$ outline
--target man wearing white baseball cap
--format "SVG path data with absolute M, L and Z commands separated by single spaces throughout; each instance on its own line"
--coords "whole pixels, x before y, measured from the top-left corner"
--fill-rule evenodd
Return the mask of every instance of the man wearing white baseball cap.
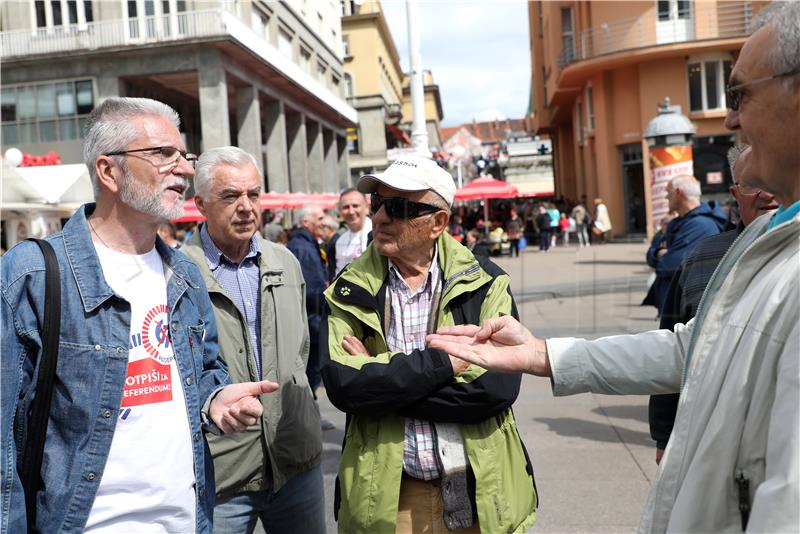
M 373 241 L 366 251 L 344 270 L 325 294 L 329 313 L 321 332 L 323 378 L 330 401 L 349 415 L 334 507 L 341 533 L 385 533 L 453 530 L 462 533 L 521 531 L 534 523 L 537 501 L 532 467 L 516 428 L 510 408 L 520 389 L 520 375 L 501 375 L 473 365 L 465 365 L 444 352 L 428 348 L 424 337 L 442 325 L 467 324 L 502 315 L 518 316 L 506 274 L 487 259 L 475 257 L 446 233 L 456 187 L 450 174 L 426 158 L 410 156 L 397 159 L 385 172 L 363 176 L 358 183 L 359 191 L 372 194 Z

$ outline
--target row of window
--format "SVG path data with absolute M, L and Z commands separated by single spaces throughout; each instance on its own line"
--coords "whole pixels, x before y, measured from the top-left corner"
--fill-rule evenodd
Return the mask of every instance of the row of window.
M 25 144 L 71 140 L 81 138 L 86 117 L 93 110 L 95 101 L 92 80 L 73 80 L 54 83 L 3 87 L 0 96 L 3 141 L 4 145 Z
M 35 0 L 34 7 L 37 28 L 43 28 L 57 26 L 77 24 L 81 22 L 94 22 L 92 0 L 66 0 L 66 12 L 64 12 L 62 0 Z M 48 18 L 50 18 L 50 22 L 48 25 Z M 82 16 L 82 21 L 79 12 Z

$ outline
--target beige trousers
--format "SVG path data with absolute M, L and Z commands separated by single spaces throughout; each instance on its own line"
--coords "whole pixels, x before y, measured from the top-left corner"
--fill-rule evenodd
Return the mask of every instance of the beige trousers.
M 400 491 L 396 530 L 396 534 L 449 534 L 443 519 L 443 503 L 441 495 L 440 480 L 426 481 L 403 476 Z M 477 523 L 473 527 L 454 530 L 454 534 L 480 534 L 480 528 Z

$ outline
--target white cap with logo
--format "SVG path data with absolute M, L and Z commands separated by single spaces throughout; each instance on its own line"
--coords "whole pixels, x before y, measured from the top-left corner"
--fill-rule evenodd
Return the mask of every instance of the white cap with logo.
M 432 190 L 438 194 L 451 206 L 453 202 L 456 190 L 455 183 L 450 173 L 438 166 L 435 161 L 424 157 L 411 155 L 398 158 L 382 173 L 364 175 L 358 180 L 357 189 L 363 193 L 374 193 L 380 184 L 401 191 L 419 191 Z

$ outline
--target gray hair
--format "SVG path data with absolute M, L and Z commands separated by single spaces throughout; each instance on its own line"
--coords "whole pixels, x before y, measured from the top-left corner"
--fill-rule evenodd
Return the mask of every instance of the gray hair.
M 327 215 L 323 218 L 322 225 L 335 231 L 339 229 L 339 223 L 332 216 L 328 215 Z
M 311 215 L 312 212 L 316 210 L 321 210 L 321 206 L 310 204 L 298 209 L 294 213 L 294 225 L 298 227 L 301 226 L 304 220 Z
M 251 164 L 258 170 L 257 160 L 252 155 L 238 147 L 231 146 L 210 149 L 202 153 L 197 162 L 195 171 L 194 184 L 195 194 L 206 201 L 211 191 L 213 179 L 213 172 L 217 166 L 223 165 L 227 165 L 239 168 Z
M 731 172 L 732 176 L 733 182 L 736 183 L 736 173 L 735 168 L 739 158 L 743 152 L 747 149 L 749 145 L 743 144 L 735 145 L 730 148 L 727 153 L 727 158 Z
M 130 145 L 141 133 L 137 128 L 132 128 L 130 122 L 134 119 L 145 116 L 153 116 L 162 117 L 173 123 L 177 129 L 180 125 L 180 120 L 176 111 L 164 103 L 152 99 L 123 97 L 112 97 L 105 100 L 91 112 L 85 123 L 83 154 L 84 162 L 87 167 L 92 183 L 95 199 L 99 197 L 100 188 L 95 166 L 97 158 L 108 153 L 127 149 Z M 114 156 L 120 164 L 124 171 L 127 171 L 124 156 Z
M 679 175 L 672 179 L 671 184 L 673 190 L 680 188 L 686 197 L 699 200 L 701 196 L 701 188 L 700 183 L 694 176 L 688 175 Z
M 774 74 L 790 72 L 800 69 L 800 2 L 795 0 L 789 1 L 776 0 L 771 3 L 761 10 L 753 21 L 752 29 L 753 33 L 766 26 L 771 26 L 775 32 L 776 44 L 767 52 Z M 800 75 L 790 76 L 782 80 L 784 88 L 789 90 L 800 85 Z

